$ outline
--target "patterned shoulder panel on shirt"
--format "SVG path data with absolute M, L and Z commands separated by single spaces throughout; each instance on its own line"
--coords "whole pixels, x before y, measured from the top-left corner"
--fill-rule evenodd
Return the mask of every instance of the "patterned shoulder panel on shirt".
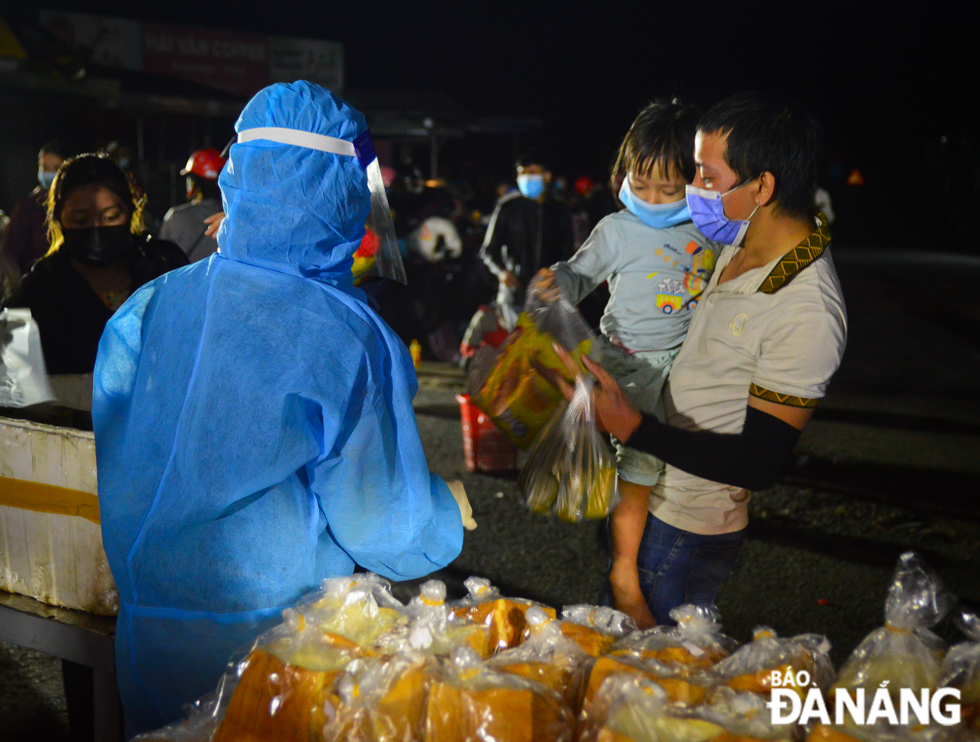
M 818 400 L 813 398 L 806 398 L 798 396 L 783 394 L 763 388 L 752 382 L 749 391 L 750 396 L 783 405 L 801 408 L 816 408 Z
M 772 294 L 785 286 L 801 271 L 809 265 L 823 253 L 832 238 L 827 220 L 822 214 L 818 214 L 816 219 L 817 227 L 806 239 L 783 256 L 758 288 L 761 293 Z

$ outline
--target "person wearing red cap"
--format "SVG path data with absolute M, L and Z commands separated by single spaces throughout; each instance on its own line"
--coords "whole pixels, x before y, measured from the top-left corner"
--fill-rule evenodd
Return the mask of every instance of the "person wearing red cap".
M 217 180 L 225 161 L 216 149 L 202 149 L 194 152 L 181 172 L 186 178 L 188 203 L 170 209 L 165 216 L 160 231 L 160 238 L 174 242 L 184 250 L 190 262 L 205 259 L 218 250 L 218 244 L 213 236 L 206 234 L 207 226 L 205 219 L 222 211 L 221 196 Z

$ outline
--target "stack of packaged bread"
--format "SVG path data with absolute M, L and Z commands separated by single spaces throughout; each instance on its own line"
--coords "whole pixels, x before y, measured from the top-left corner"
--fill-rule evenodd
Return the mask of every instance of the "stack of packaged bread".
M 830 662 L 828 639 L 814 633 L 780 638 L 772 628 L 758 628 L 752 641 L 740 647 L 722 632 L 715 610 L 686 604 L 670 613 L 675 624 L 639 632 L 630 617 L 604 606 L 573 605 L 560 612 L 530 600 L 504 597 L 486 579 L 472 577 L 465 582 L 468 596 L 448 602 L 444 583 L 430 580 L 407 605 L 394 598 L 385 579 L 369 573 L 330 580 L 284 613 L 282 623 L 261 636 L 230 667 L 214 694 L 200 701 L 188 719 L 137 739 L 174 742 L 762 742 L 980 742 L 980 617 L 966 612 L 959 621 L 968 641 L 947 651 L 930 628 L 948 611 L 949 601 L 935 576 L 915 555 L 905 554 L 898 565 L 886 606 L 886 625 L 866 637 L 837 675 Z M 901 689 L 932 694 L 944 687 L 957 690 L 958 721 L 890 719 L 875 692 L 893 693 L 894 708 L 899 709 Z M 834 717 L 836 695 L 845 692 L 865 705 L 845 721 Z

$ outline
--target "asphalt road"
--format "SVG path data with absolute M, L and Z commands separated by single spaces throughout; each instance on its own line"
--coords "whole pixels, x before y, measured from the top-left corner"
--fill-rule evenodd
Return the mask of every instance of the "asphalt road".
M 884 598 L 898 554 L 911 547 L 927 558 L 949 589 L 968 604 L 980 605 L 980 291 L 980 259 L 935 254 L 851 251 L 834 255 L 849 311 L 849 341 L 843 364 L 798 446 L 796 463 L 774 488 L 753 495 L 749 536 L 734 573 L 717 600 L 726 633 L 744 642 L 756 625 L 770 625 L 783 635 L 817 631 L 829 637 L 838 666 L 866 633 L 882 623 Z M 601 523 L 571 525 L 527 512 L 520 498 L 514 477 L 501 478 L 465 472 L 456 393 L 462 386 L 462 378 L 447 367 L 425 365 L 415 408 L 430 467 L 446 477 L 464 480 L 480 527 L 467 536 L 461 556 L 439 575 L 457 595 L 470 574 L 486 576 L 511 595 L 531 597 L 556 606 L 600 600 L 608 558 Z M 66 717 L 58 663 L 39 654 L 0 644 L 0 739 L 64 740 Z M 953 627 L 943 623 L 939 632 L 956 639 Z M 403 597 L 411 596 L 414 585 L 404 584 L 398 590 Z

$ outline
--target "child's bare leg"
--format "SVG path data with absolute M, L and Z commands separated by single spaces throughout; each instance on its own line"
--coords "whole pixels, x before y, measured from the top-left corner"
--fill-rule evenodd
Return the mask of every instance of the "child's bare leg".
M 657 625 L 640 588 L 637 559 L 649 509 L 649 495 L 651 487 L 628 482 L 620 478 L 618 482 L 620 497 L 620 502 L 610 516 L 610 526 L 612 546 L 612 565 L 609 579 L 615 608 L 633 617 L 640 629 L 650 628 Z

